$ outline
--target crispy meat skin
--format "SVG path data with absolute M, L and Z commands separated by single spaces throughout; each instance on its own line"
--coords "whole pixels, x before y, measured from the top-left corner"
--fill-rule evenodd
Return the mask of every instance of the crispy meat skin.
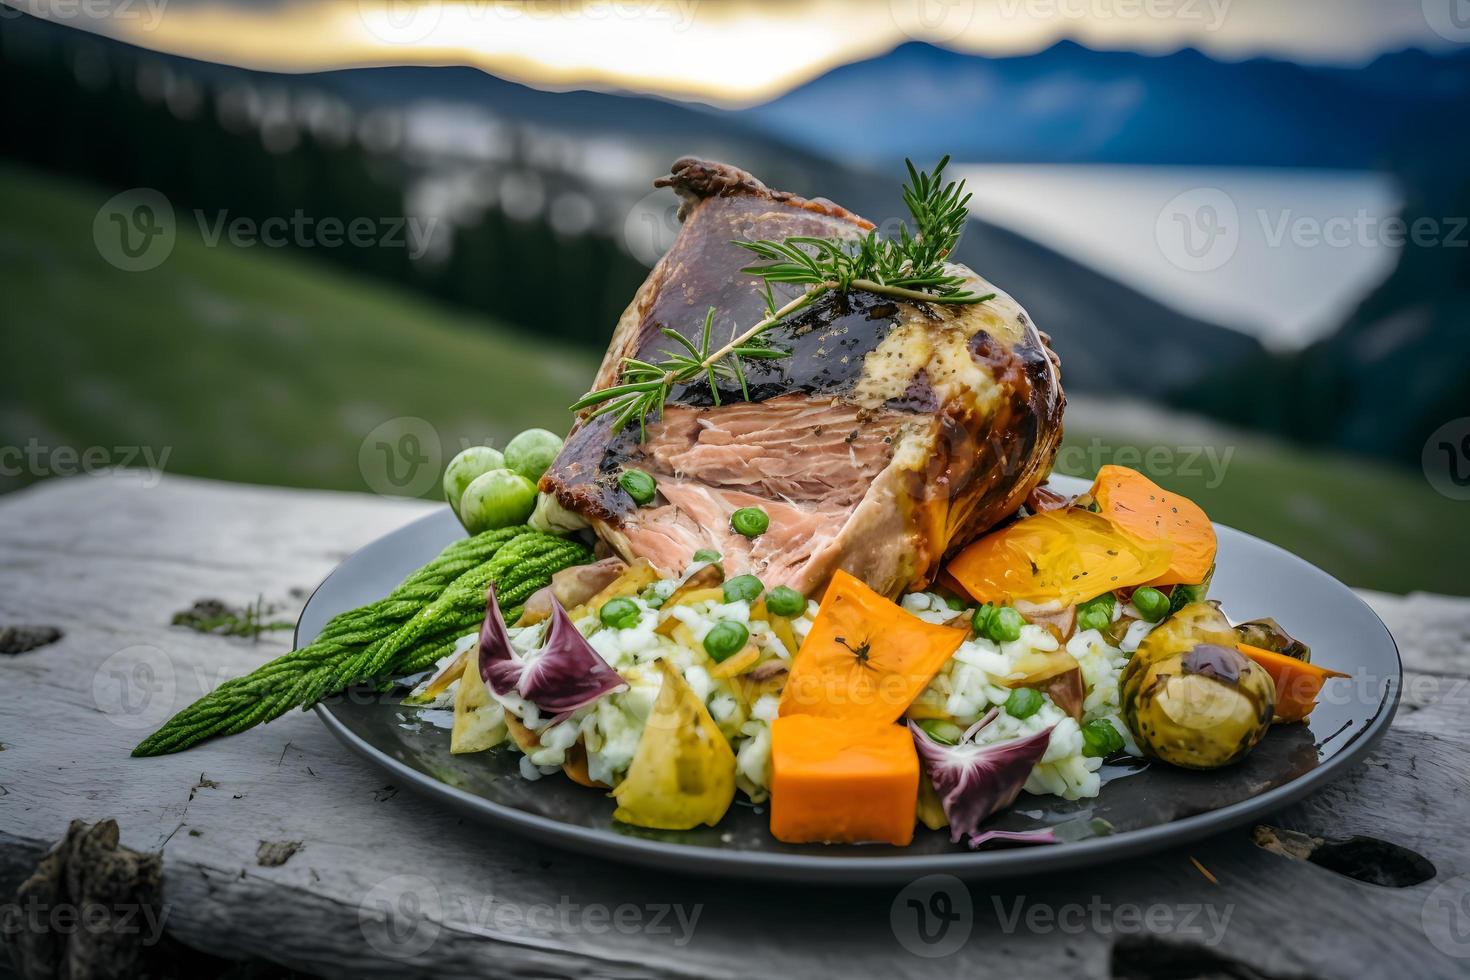
M 752 402 L 743 402 L 736 384 L 720 381 L 718 407 L 706 381 L 679 386 L 641 444 L 635 427 L 614 434 L 608 417 L 578 421 L 541 487 L 590 521 L 603 540 L 626 558 L 645 557 L 666 574 L 678 574 L 700 547 L 721 551 L 728 575 L 753 572 L 769 585 L 787 584 L 815 596 L 836 568 L 843 567 L 887 595 L 931 582 L 944 555 L 1014 512 L 1050 469 L 1059 442 L 1064 403 L 1057 359 L 1022 309 L 1008 295 L 974 306 L 916 303 L 858 292 L 824 297 L 769 333 L 771 342 L 792 352 L 790 358 L 747 364 Z M 764 302 L 759 281 L 740 271 L 752 258 L 730 240 L 812 235 L 845 239 L 866 233 L 873 225 L 832 203 L 771 190 L 744 170 L 686 157 L 656 183 L 680 194 L 683 226 L 673 247 L 652 271 L 619 321 L 594 386 L 614 384 L 624 356 L 656 361 L 671 344 L 660 331 L 668 327 L 697 342 L 707 308 L 715 308 L 715 345 L 762 319 Z M 651 507 L 637 508 L 615 482 L 626 465 L 654 473 L 661 494 Z M 771 530 L 751 541 L 729 530 L 728 515 L 741 506 L 761 506 L 771 515 Z M 999 291 L 962 267 L 977 292 Z M 797 293 L 777 289 L 777 303 Z

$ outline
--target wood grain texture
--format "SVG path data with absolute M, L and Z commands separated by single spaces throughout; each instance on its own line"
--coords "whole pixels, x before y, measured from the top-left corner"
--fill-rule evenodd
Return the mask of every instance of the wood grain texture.
M 1408 848 L 1434 864 L 1435 878 L 1409 887 L 1376 886 L 1254 845 L 1249 827 L 1146 858 L 1078 873 L 985 884 L 925 881 L 900 889 L 815 889 L 740 884 L 650 873 L 545 848 L 468 821 L 391 786 L 383 774 L 352 756 L 309 714 L 293 713 L 268 726 L 175 756 L 134 761 L 126 753 L 153 725 L 212 686 L 285 651 L 290 633 L 267 635 L 259 643 L 202 635 L 167 625 L 173 613 L 206 596 L 241 604 L 262 596 L 293 620 L 307 592 L 348 552 L 428 511 L 426 504 L 361 496 L 233 486 L 170 477 L 150 488 L 131 478 L 96 477 L 48 483 L 0 500 L 0 623 L 53 623 L 67 632 L 59 643 L 0 663 L 0 885 L 11 890 L 72 819 L 117 818 L 127 847 L 163 853 L 168 931 L 190 945 L 229 957 L 259 957 L 325 975 L 708 977 L 842 975 L 898 978 L 1009 973 L 1020 977 L 1162 975 L 1161 962 L 1279 977 L 1358 976 L 1369 963 L 1398 977 L 1453 977 L 1470 972 L 1470 942 L 1457 947 L 1449 927 L 1470 895 L 1470 735 L 1465 730 L 1470 602 L 1439 597 L 1365 595 L 1396 633 L 1408 669 L 1402 716 L 1364 766 L 1271 822 L 1327 839 L 1366 835 Z M 936 889 L 970 912 L 945 935 L 967 939 L 942 960 L 914 954 L 943 949 L 919 942 L 913 900 L 932 911 Z M 261 865 L 262 842 L 301 842 L 278 867 Z

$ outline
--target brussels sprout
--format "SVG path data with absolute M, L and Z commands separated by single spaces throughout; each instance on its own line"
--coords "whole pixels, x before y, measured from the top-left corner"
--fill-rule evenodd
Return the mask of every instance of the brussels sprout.
M 505 466 L 534 483 L 538 482 L 563 448 L 563 440 L 548 430 L 536 428 L 524 431 L 512 439 L 505 449 Z
M 1235 628 L 1240 642 L 1256 647 L 1288 656 L 1306 663 L 1310 663 L 1311 652 L 1309 646 L 1291 636 L 1272 618 L 1263 618 L 1239 624 Z
M 537 495 L 535 485 L 525 477 L 508 469 L 497 469 L 483 474 L 472 481 L 464 493 L 461 503 L 461 521 L 471 534 L 525 523 L 535 507 Z
M 505 467 L 504 457 L 499 451 L 487 446 L 472 446 L 462 451 L 451 460 L 444 473 L 443 486 L 445 497 L 456 516 L 460 516 L 460 505 L 464 492 L 472 481 L 486 472 Z
M 1148 635 L 1130 661 L 1120 680 L 1121 714 L 1139 746 L 1151 756 L 1184 768 L 1207 769 L 1228 765 L 1244 757 L 1265 735 L 1275 711 L 1275 686 L 1268 673 L 1234 648 L 1239 639 L 1222 613 L 1210 603 L 1195 603 L 1185 606 Z

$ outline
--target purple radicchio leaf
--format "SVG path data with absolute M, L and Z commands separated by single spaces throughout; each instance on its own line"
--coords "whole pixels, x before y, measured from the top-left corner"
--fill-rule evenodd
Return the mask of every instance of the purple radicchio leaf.
M 543 715 L 552 716 L 553 724 L 603 696 L 626 686 L 619 674 L 602 659 L 575 627 L 560 603 L 553 601 L 550 621 L 541 649 L 524 658 L 513 649 L 491 585 L 488 593 L 486 617 L 480 633 L 479 662 L 481 676 L 496 694 L 502 696 L 514 695 L 533 703 Z
M 981 746 L 969 740 L 994 715 L 989 715 L 969 730 L 958 744 L 950 746 L 934 742 L 916 723 L 909 722 L 919 756 L 938 796 L 950 827 L 951 840 L 956 843 L 968 835 L 972 847 L 978 846 L 977 839 L 982 837 L 979 826 L 989 816 L 1013 803 L 1033 769 L 1048 748 L 1051 728 L 1007 742 Z

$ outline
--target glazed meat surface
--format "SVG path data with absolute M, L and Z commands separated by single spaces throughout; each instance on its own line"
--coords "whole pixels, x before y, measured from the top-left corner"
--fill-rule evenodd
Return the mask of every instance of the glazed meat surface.
M 736 382 L 720 379 L 717 406 L 707 381 L 677 387 L 641 442 L 636 423 L 615 433 L 610 416 L 579 419 L 540 487 L 585 520 L 624 559 L 645 558 L 666 575 L 679 574 L 700 548 L 720 552 L 727 575 L 754 573 L 769 587 L 783 583 L 815 597 L 835 570 L 842 567 L 888 596 L 930 584 L 944 555 L 1013 513 L 1050 469 L 1059 443 L 1064 402 L 1057 360 L 1020 305 L 966 268 L 954 266 L 973 292 L 997 296 L 976 306 L 913 302 L 860 291 L 825 296 L 770 331 L 768 340 L 792 356 L 746 364 L 751 401 L 744 401 Z M 744 170 L 686 157 L 656 184 L 673 187 L 682 199 L 680 234 L 621 316 L 594 387 L 614 385 L 624 356 L 658 362 L 672 344 L 660 331 L 668 327 L 697 342 L 709 307 L 715 308 L 714 347 L 761 320 L 765 309 L 761 281 L 740 271 L 753 257 L 730 241 L 809 236 L 849 238 L 865 234 L 873 225 L 833 203 L 770 190 Z M 660 491 L 652 506 L 638 507 L 616 482 L 627 466 L 654 474 Z M 730 530 L 730 514 L 743 506 L 761 506 L 771 518 L 767 532 L 750 540 Z M 778 305 L 797 292 L 776 290 Z

